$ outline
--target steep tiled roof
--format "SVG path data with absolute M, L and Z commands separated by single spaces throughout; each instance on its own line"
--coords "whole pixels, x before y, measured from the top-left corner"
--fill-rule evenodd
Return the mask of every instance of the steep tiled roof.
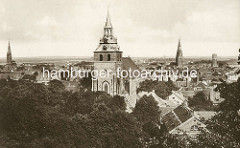
M 176 108 L 175 109 L 164 116 L 162 118 L 165 125 L 168 131 L 170 131 L 174 129 L 192 117 L 193 117 L 193 115 L 191 111 L 188 107 L 179 106 Z
M 128 71 L 131 67 L 132 72 L 134 70 L 139 70 L 139 69 L 135 63 L 134 63 L 130 57 L 123 57 L 123 69 Z
M 181 91 L 181 93 L 182 93 L 184 97 L 189 98 L 187 97 L 191 97 L 195 95 L 195 92 L 192 90 L 188 90 L 186 91 Z
M 183 101 L 187 100 L 186 99 L 180 91 L 172 91 L 173 94 Z
M 175 109 L 174 110 L 174 111 L 179 119 L 181 119 L 179 120 L 183 123 L 187 120 L 192 117 L 191 111 L 188 109 L 184 107 L 180 106 Z
M 160 112 L 160 116 L 163 117 L 164 116 L 175 109 L 175 107 L 159 107 Z
M 198 119 L 204 118 L 204 120 L 207 120 L 211 118 L 215 115 L 218 114 L 214 111 L 194 111 L 194 114 L 197 118 L 198 116 Z
M 181 124 L 181 122 L 176 116 L 175 112 L 173 111 L 169 113 L 163 117 L 163 121 L 168 131 L 171 131 L 172 130 Z

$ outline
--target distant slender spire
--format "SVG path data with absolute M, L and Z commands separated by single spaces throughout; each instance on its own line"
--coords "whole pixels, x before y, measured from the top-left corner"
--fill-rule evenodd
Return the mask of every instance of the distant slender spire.
M 11 64 L 12 62 L 12 58 L 11 47 L 10 42 L 9 40 L 8 45 L 7 58 L 7 64 Z
M 11 48 L 10 41 L 8 41 L 8 53 L 11 53 Z
M 182 67 L 183 65 L 183 55 L 181 47 L 181 41 L 179 38 L 178 43 L 177 51 L 176 58 L 176 62 L 177 66 Z
M 212 67 L 216 68 L 217 67 L 218 67 L 217 59 L 217 55 L 218 54 L 214 53 L 212 55 Z
M 178 50 L 181 50 L 181 41 L 179 37 L 178 44 Z

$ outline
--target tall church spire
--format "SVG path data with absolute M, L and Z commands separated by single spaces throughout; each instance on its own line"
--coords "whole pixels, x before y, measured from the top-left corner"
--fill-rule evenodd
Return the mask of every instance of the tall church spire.
M 111 22 L 109 11 L 108 9 L 107 11 L 107 15 L 104 29 L 104 36 L 111 37 L 109 36 L 113 36 L 113 28 Z
M 12 58 L 11 47 L 10 42 L 9 40 L 8 45 L 7 58 L 7 64 L 11 64 L 12 62 Z
M 181 50 L 181 40 L 179 38 L 178 43 L 178 50 Z
M 112 28 L 111 19 L 110 20 L 109 8 L 107 11 L 107 15 L 105 25 L 104 29 L 105 28 Z
M 11 48 L 10 41 L 8 41 L 8 52 L 11 53 Z
M 104 29 L 104 33 L 103 37 L 100 41 L 100 43 L 109 44 L 107 43 L 113 44 L 117 44 L 117 40 L 113 35 L 113 29 L 110 17 L 109 10 L 107 10 L 107 15 L 105 24 Z
M 179 38 L 178 43 L 177 51 L 176 58 L 176 63 L 178 67 L 182 67 L 183 65 L 183 55 L 181 47 L 181 42 Z

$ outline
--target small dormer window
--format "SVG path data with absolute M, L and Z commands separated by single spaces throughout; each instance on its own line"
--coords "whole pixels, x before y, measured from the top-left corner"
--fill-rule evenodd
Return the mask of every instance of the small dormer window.
M 191 126 L 190 130 L 193 131 L 198 131 L 199 129 L 200 128 L 196 125 L 192 125 L 194 126 Z

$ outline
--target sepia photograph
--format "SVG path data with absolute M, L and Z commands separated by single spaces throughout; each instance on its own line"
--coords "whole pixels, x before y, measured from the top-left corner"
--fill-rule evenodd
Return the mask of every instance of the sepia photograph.
M 0 0 L 0 148 L 240 148 L 240 0 L 235 0 Z

